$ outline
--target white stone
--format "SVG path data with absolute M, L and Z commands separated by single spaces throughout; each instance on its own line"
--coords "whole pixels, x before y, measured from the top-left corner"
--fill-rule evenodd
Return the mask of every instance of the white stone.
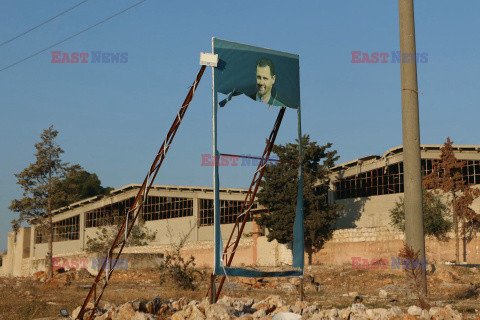
M 419 318 L 421 320 L 428 320 L 430 319 L 429 312 L 427 310 L 423 309 Z
M 329 314 L 329 318 L 332 320 L 338 319 L 339 315 L 338 309 L 334 308 L 330 310 Z
M 442 309 L 443 308 L 437 307 L 432 307 L 429 311 L 430 318 L 431 317 L 436 316 Z
M 81 307 L 80 305 L 79 307 L 77 307 L 74 311 L 73 310 L 71 315 L 72 319 L 76 319 L 79 313 L 80 313 Z
M 115 320 L 129 320 L 134 316 L 135 316 L 136 311 L 133 308 L 131 303 L 126 303 L 120 306 L 119 306 L 118 310 L 115 316 Z
M 202 320 L 206 318 L 204 314 L 202 313 L 200 309 L 199 310 L 196 306 L 192 306 L 192 311 L 188 320 Z
M 297 287 L 290 283 L 286 282 L 278 285 L 277 288 L 283 291 L 288 292 L 293 292 L 297 291 Z
M 272 296 L 268 296 L 264 301 L 268 303 L 270 303 L 276 306 L 276 307 L 280 307 L 285 305 L 286 304 L 284 300 L 278 295 L 270 295 Z
M 422 309 L 420 307 L 416 306 L 410 306 L 408 309 L 408 314 L 415 316 L 420 316 L 422 313 Z
M 366 315 L 368 319 L 374 319 L 375 317 L 375 315 L 373 309 L 370 309 L 366 310 Z
M 351 312 L 352 310 L 351 320 L 354 320 L 367 319 L 366 314 L 366 310 L 365 306 L 361 303 L 354 303 L 353 305 L 352 303 Z
M 374 317 L 374 319 L 378 319 L 385 320 L 390 318 L 390 314 L 391 314 L 390 310 L 389 310 L 382 308 L 375 308 L 377 309 L 373 309 Z
M 382 298 L 387 298 L 388 296 L 388 292 L 386 290 L 382 289 L 380 289 L 379 292 L 379 297 Z
M 394 306 L 390 308 L 390 312 L 395 316 L 402 317 L 403 313 L 401 309 L 397 306 Z
M 272 320 L 298 320 L 302 318 L 301 315 L 289 312 L 279 312 L 272 317 Z
M 234 315 L 235 309 L 232 307 L 227 306 L 223 304 L 212 304 L 207 307 L 205 311 L 205 314 L 208 320 L 210 318 L 214 319 L 213 318 L 221 320 L 227 320 L 231 319 Z
M 260 309 L 258 310 L 255 312 L 254 312 L 252 316 L 255 318 L 260 318 L 266 316 L 266 311 L 264 309 Z
M 155 317 L 153 315 L 140 312 L 137 311 L 133 317 L 132 316 L 131 320 L 155 320 Z

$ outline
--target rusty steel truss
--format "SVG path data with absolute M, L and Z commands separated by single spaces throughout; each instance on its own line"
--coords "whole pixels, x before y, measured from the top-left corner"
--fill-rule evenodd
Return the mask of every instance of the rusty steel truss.
M 241 209 L 242 213 L 237 216 L 235 223 L 223 253 L 223 260 L 226 261 L 226 266 L 230 267 L 232 263 L 236 250 L 238 246 L 245 226 L 250 216 L 251 209 L 254 203 L 255 198 L 263 176 L 265 168 L 268 162 L 273 160 L 269 158 L 279 129 L 285 112 L 286 108 L 282 107 L 279 112 L 276 121 L 267 141 L 267 143 L 261 158 L 255 158 L 260 160 L 257 168 L 246 196 Z M 210 286 L 207 292 L 207 296 L 210 294 L 211 303 L 219 299 L 218 298 L 221 292 L 226 276 L 222 276 L 218 287 L 215 291 L 215 277 L 213 276 Z M 228 155 L 231 156 L 235 156 L 242 157 L 237 155 Z M 280 160 L 274 160 L 277 161 L 284 162 Z
M 107 256 L 102 265 L 76 319 L 82 320 L 85 314 L 87 306 L 94 294 L 94 305 L 93 310 L 95 310 L 101 298 L 123 250 L 127 242 L 127 240 L 147 198 L 150 189 L 153 183 L 169 149 L 177 131 L 192 99 L 199 82 L 203 75 L 206 66 L 204 64 L 200 69 L 193 84 L 190 89 L 163 143 L 158 152 L 152 165 L 133 203 L 127 213 L 124 221 L 112 245 L 107 253 Z M 96 296 L 97 288 L 101 281 L 105 272 L 105 276 L 103 285 L 98 296 Z M 93 311 L 89 318 L 91 320 L 95 316 Z M 118 250 L 115 254 L 114 252 L 118 247 Z M 107 265 L 109 268 L 106 270 Z

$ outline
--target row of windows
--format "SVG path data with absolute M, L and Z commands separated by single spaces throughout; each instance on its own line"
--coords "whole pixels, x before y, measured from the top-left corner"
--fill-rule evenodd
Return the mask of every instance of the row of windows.
M 341 199 L 372 196 L 399 193 L 404 192 L 403 162 L 394 164 L 377 169 L 361 173 L 357 175 L 338 180 L 334 182 L 335 199 Z M 462 170 L 464 179 L 467 183 L 474 184 L 480 184 L 480 161 L 476 160 L 465 161 Z M 433 159 L 421 159 L 422 175 L 425 176 L 432 172 Z
M 134 197 L 128 199 L 110 204 L 90 211 L 86 212 L 86 227 L 89 228 L 94 227 L 98 227 L 115 224 L 119 223 L 127 213 L 134 201 Z
M 366 172 L 334 182 L 334 184 L 336 199 L 340 199 L 389 194 L 403 192 L 403 163 L 398 163 L 382 168 L 381 168 Z
M 463 176 L 467 183 L 472 184 L 480 184 L 480 161 L 476 161 L 468 160 L 469 161 L 465 161 L 465 166 L 462 167 L 462 172 Z
M 220 223 L 223 224 L 235 223 L 238 215 L 242 213 L 242 209 L 243 201 L 221 200 L 220 203 Z M 210 199 L 200 199 L 200 226 L 213 225 L 214 221 L 214 201 Z M 252 207 L 252 209 L 258 208 L 255 202 Z M 249 221 L 253 220 L 251 214 L 249 220 Z
M 159 197 L 147 197 L 147 200 L 142 209 L 142 216 L 145 221 L 161 220 L 182 217 L 193 216 L 193 198 Z M 121 223 L 133 203 L 134 198 L 130 198 L 123 201 L 114 203 L 86 212 L 86 219 L 85 224 L 87 228 L 106 226 Z M 54 241 L 78 240 L 79 216 L 77 216 L 54 223 Z M 241 212 L 243 201 L 220 200 L 220 219 L 222 224 L 234 223 L 237 217 Z M 200 205 L 199 220 L 201 226 L 213 225 L 213 200 L 209 199 L 199 199 Z M 37 227 L 36 232 L 36 243 L 44 243 L 48 242 L 47 231 Z M 251 209 L 257 208 L 256 202 Z
M 79 240 L 79 224 L 80 216 L 76 214 L 76 216 L 53 223 L 53 240 L 54 242 L 74 240 Z M 45 227 L 41 227 L 36 229 L 35 239 L 35 243 L 48 243 L 48 233 Z
M 167 219 L 181 217 L 193 216 L 193 199 L 191 198 L 160 197 L 147 197 L 147 201 L 144 205 L 142 211 L 144 220 L 147 221 Z

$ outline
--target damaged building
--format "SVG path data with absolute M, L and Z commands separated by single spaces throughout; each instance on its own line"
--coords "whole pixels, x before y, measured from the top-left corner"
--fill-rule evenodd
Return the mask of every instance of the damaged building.
M 336 165 L 331 170 L 330 179 L 329 202 L 343 205 L 332 239 L 326 243 L 322 249 L 313 256 L 313 263 L 332 264 L 345 264 L 357 259 L 389 259 L 397 254 L 405 235 L 390 225 L 389 211 L 403 194 L 404 189 L 403 166 L 403 150 L 400 146 L 391 149 L 381 156 L 369 156 Z M 213 188 L 199 187 L 154 185 L 144 206 L 141 216 L 147 229 L 157 234 L 155 240 L 145 246 L 127 247 L 124 251 L 128 266 L 146 266 L 153 261 L 161 261 L 163 255 L 184 237 L 188 239 L 181 252 L 194 255 L 198 265 L 213 265 Z M 122 216 L 131 205 L 140 187 L 138 184 L 132 184 L 112 191 L 109 196 L 96 196 L 54 211 L 54 260 L 58 267 L 80 266 L 96 272 L 92 256 L 85 252 L 88 239 L 96 237 L 100 229 L 111 224 L 113 216 Z M 30 227 L 21 228 L 17 234 L 11 232 L 8 236 L 8 252 L 0 256 L 0 274 L 12 276 L 25 276 L 44 269 L 48 243 L 47 234 L 33 223 Z M 267 241 L 264 230 L 251 219 L 247 224 L 234 261 L 234 265 L 275 266 L 291 263 L 291 253 L 289 246 Z M 225 239 L 229 236 L 246 194 L 246 189 L 227 188 L 220 190 L 222 235 Z M 480 187 L 480 146 L 454 145 L 456 158 L 465 162 L 462 172 L 465 180 L 476 187 Z M 434 238 L 427 237 L 427 257 L 439 261 L 449 261 L 455 258 L 454 241 L 440 242 Z M 421 145 L 422 175 L 431 173 L 433 160 L 439 159 L 442 145 Z M 467 258 L 470 263 L 480 263 L 480 241 L 476 236 L 467 244 Z M 480 199 L 476 199 L 471 208 L 480 213 Z M 260 205 L 255 204 L 253 212 L 264 210 Z M 141 255 L 146 255 L 148 262 L 141 259 Z

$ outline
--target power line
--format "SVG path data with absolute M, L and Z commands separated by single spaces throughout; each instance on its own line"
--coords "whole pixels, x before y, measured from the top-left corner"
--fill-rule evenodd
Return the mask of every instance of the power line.
M 139 5 L 144 2 L 148 1 L 146 0 L 142 0 L 131 6 L 95 24 L 79 32 L 60 41 L 31 55 L 5 67 L 1 69 L 0 68 L 0 72 L 5 70 L 16 65 L 25 61 L 33 57 L 50 49 L 75 37 L 101 24 L 127 11 Z
M 14 40 L 19 38 L 24 35 L 44 25 L 53 20 L 70 11 L 88 1 L 90 0 L 85 0 L 68 9 L 45 21 L 38 25 L 12 38 L 1 43 L 0 42 L 0 47 Z

